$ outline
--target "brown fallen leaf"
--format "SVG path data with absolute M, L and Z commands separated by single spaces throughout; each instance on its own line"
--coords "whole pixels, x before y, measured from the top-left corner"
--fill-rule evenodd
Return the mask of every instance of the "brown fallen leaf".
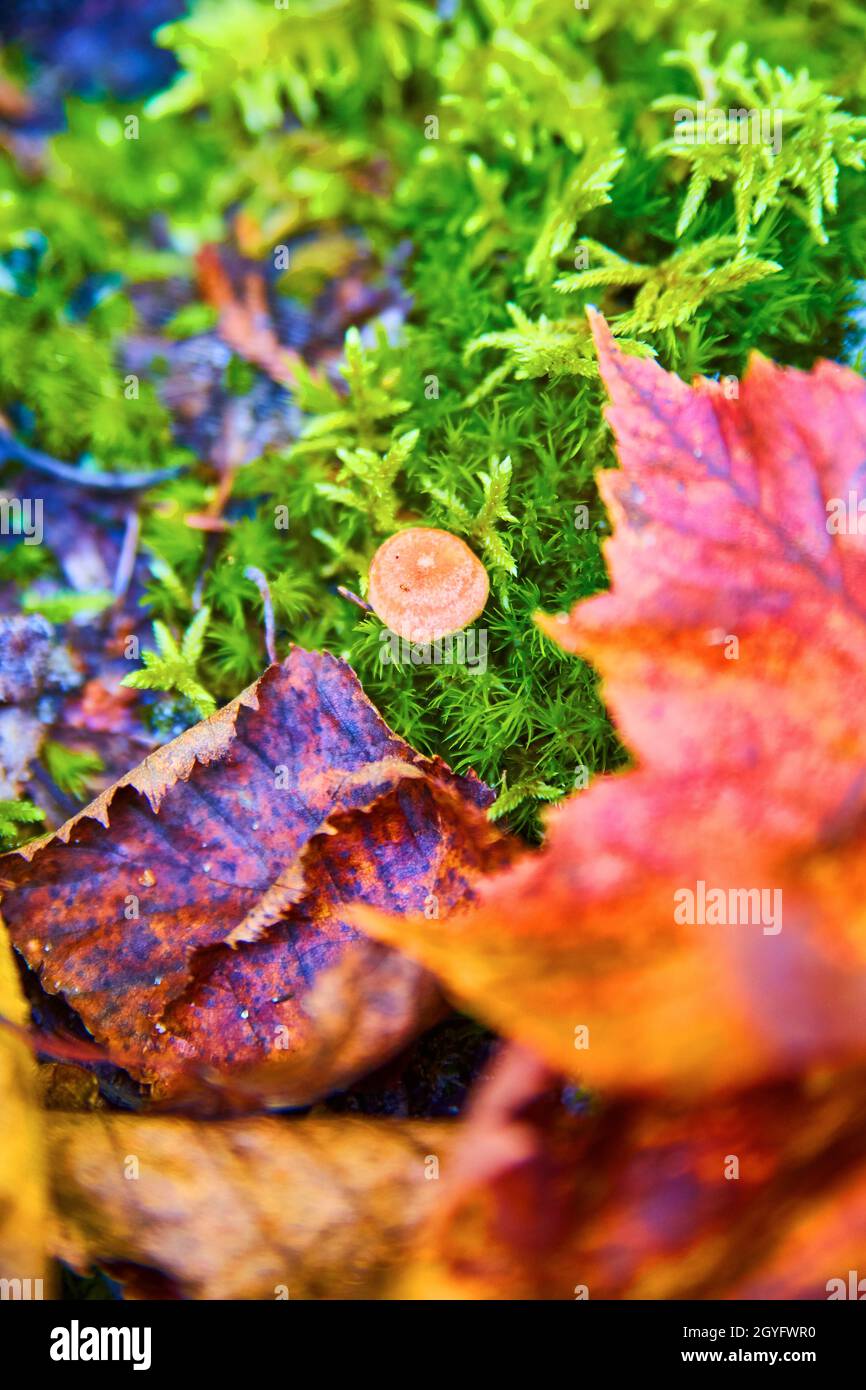
M 248 1069 L 264 1084 L 263 1067 L 273 1078 L 267 1102 L 301 1104 L 384 1062 L 438 1016 L 443 1004 L 431 981 L 415 965 L 388 972 L 369 943 L 370 972 L 351 967 L 308 1009 L 316 979 L 361 935 L 347 920 L 351 904 L 361 901 L 399 911 L 446 912 L 486 869 L 506 863 L 512 849 L 483 814 L 492 794 L 476 777 L 456 778 L 441 761 L 423 759 L 387 729 L 345 663 L 297 649 L 230 705 L 148 758 L 59 830 L 0 860 L 4 914 L 14 942 L 50 993 L 60 993 L 111 1059 L 165 1100 L 206 1076 L 212 1088 Z M 315 1053 L 322 1068 L 307 1064 Z
M 264 372 L 280 385 L 288 386 L 297 384 L 297 369 L 301 360 L 299 354 L 281 344 L 273 328 L 267 305 L 264 281 L 259 272 L 248 272 L 245 277 L 242 297 L 235 293 L 216 246 L 207 244 L 198 252 L 197 265 L 200 291 L 203 299 L 219 311 L 219 329 L 221 337 L 234 351 Z
M 347 941 L 334 964 L 322 967 L 303 1002 L 303 1014 L 283 1049 L 260 1060 L 253 1055 L 214 1058 L 222 1026 L 218 980 L 196 981 L 191 993 L 205 1006 L 182 999 L 166 1016 L 166 1064 L 155 1094 L 162 1103 L 189 1113 L 211 1115 L 304 1105 L 328 1091 L 340 1091 L 401 1051 L 409 1040 L 443 1017 L 443 1001 L 433 978 L 410 960 L 374 942 L 363 939 Z M 209 1065 L 190 1069 L 186 1060 L 190 1037 L 199 1042 L 200 1053 L 209 1048 Z M 265 995 L 269 985 L 260 982 L 259 993 Z M 200 1040 L 195 1035 L 203 1029 L 206 1036 Z
M 0 1279 L 21 1282 L 21 1288 L 1 1296 L 38 1298 L 45 1292 L 46 1260 L 44 1241 L 47 1212 L 47 1185 L 42 1118 L 39 1112 L 36 1067 L 26 1044 L 8 1028 L 0 1029 L 0 1200 Z M 27 1009 L 19 987 L 14 959 L 4 931 L 0 930 L 0 1013 L 20 1028 L 26 1024 Z M 42 1288 L 37 1292 L 36 1280 L 43 1280 Z
M 95 1264 L 122 1282 L 126 1297 L 178 1297 L 200 1299 L 354 1299 L 378 1297 L 385 1278 L 402 1258 L 417 1226 L 436 1201 L 441 1183 L 430 1179 L 433 1159 L 445 1163 L 453 1132 L 449 1122 L 398 1122 L 345 1117 L 265 1118 L 210 1122 L 119 1114 L 65 1115 L 52 1112 L 46 1117 L 55 1211 L 52 1251 L 82 1273 Z
M 39 1063 L 38 1076 L 42 1107 L 47 1110 L 74 1111 L 87 1111 L 106 1108 L 105 1103 L 100 1094 L 98 1077 L 94 1073 L 79 1065 L 57 1061 L 43 1061 Z

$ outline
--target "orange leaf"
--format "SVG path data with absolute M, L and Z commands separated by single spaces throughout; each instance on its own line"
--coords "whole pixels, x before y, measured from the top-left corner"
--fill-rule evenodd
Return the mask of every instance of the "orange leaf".
M 866 383 L 848 368 L 824 360 L 807 374 L 754 356 L 736 397 L 730 398 L 719 383 L 699 379 L 691 387 L 653 363 L 621 354 L 601 317 L 594 315 L 594 328 L 621 468 L 598 474 L 598 485 L 611 517 L 613 534 L 604 545 L 612 590 L 576 605 L 570 614 L 539 619 L 542 627 L 567 649 L 589 657 L 603 675 L 605 697 L 628 745 L 644 769 L 734 781 L 761 767 L 770 835 L 780 818 L 774 802 L 784 800 L 787 822 L 774 832 L 809 839 L 826 815 L 837 809 L 847 778 L 861 776 L 866 757 L 866 732 L 853 717 L 866 669 L 866 608 L 861 597 L 866 575 L 866 533 L 829 530 L 829 499 L 846 499 L 862 475 L 866 426 Z
M 689 1094 L 796 1074 L 808 1066 L 861 1062 L 866 1051 L 866 855 L 866 730 L 858 716 L 866 664 L 866 626 L 861 598 L 866 576 L 866 535 L 828 531 L 832 500 L 856 488 L 866 454 L 866 384 L 852 372 L 827 362 L 806 374 L 754 359 L 735 400 L 710 381 L 688 386 L 655 364 L 620 354 L 601 319 L 594 323 L 622 466 L 598 480 L 615 526 L 606 550 L 613 587 L 543 627 L 599 665 L 615 718 L 637 758 L 637 770 L 601 780 L 553 813 L 545 850 L 481 888 L 479 907 L 432 925 L 419 918 L 397 924 L 366 910 L 354 920 L 424 962 L 464 1001 L 508 1035 L 535 1046 L 550 1063 L 595 1085 L 633 1091 L 672 1085 Z
M 599 1113 L 573 1114 L 562 1102 L 562 1085 L 527 1052 L 507 1047 L 460 1129 L 443 1179 L 441 1199 L 427 1221 L 411 1258 L 390 1287 L 394 1297 L 548 1299 L 827 1298 L 831 1284 L 861 1266 L 866 1232 L 866 1134 L 862 1122 L 866 1072 L 810 1086 L 799 1082 L 759 1088 L 696 1109 L 673 1100 L 613 1104 Z

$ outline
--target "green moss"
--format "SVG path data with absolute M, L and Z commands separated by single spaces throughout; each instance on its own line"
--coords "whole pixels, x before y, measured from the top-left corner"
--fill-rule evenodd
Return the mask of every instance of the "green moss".
M 5 848 L 20 838 L 28 839 L 32 832 L 26 828 L 44 821 L 45 815 L 41 809 L 26 799 L 16 800 L 0 800 L 0 843 Z
M 89 799 L 92 779 L 105 768 L 101 756 L 92 752 L 70 748 L 56 741 L 46 740 L 42 747 L 41 758 L 48 773 L 58 788 L 64 793 L 82 801 Z
M 748 5 L 749 48 L 736 47 L 746 8 L 715 0 L 636 7 L 628 0 L 577 10 L 571 0 L 475 0 L 441 21 L 430 8 L 387 0 L 297 0 L 286 11 L 259 0 L 199 1 L 190 17 L 161 31 L 182 65 L 177 83 L 142 109 L 139 141 L 117 139 L 117 107 L 72 104 L 70 133 L 54 140 L 48 181 L 11 180 L 0 226 L 5 248 L 22 252 L 33 228 L 46 240 L 8 278 L 0 309 L 0 407 L 24 403 L 34 415 L 36 441 L 66 456 L 90 450 L 106 465 L 172 459 L 168 418 L 146 383 L 135 409 L 117 410 L 117 342 L 132 320 L 124 286 L 145 275 L 193 273 L 191 253 L 233 217 L 245 250 L 270 262 L 276 246 L 308 233 L 322 237 L 322 256 L 285 273 L 277 292 L 302 284 L 315 316 L 315 287 L 360 245 L 383 267 L 408 240 L 412 251 L 403 273 L 412 308 L 401 343 L 352 329 L 345 340 L 344 391 L 309 372 L 295 392 L 305 420 L 299 441 L 237 472 L 226 534 L 210 537 L 181 523 L 213 497 L 213 478 L 201 469 L 148 495 L 142 536 L 154 564 L 146 600 L 163 627 L 164 653 L 144 673 L 152 686 L 203 602 L 211 611 L 191 673 L 170 689 L 228 699 L 265 663 L 262 595 L 244 571 L 254 564 L 270 582 L 280 652 L 292 641 L 345 655 L 388 721 L 415 746 L 476 770 L 502 793 L 498 809 L 518 830 L 537 835 L 536 807 L 624 759 L 589 668 L 540 635 L 533 614 L 564 609 L 607 583 L 600 546 L 607 528 L 593 476 L 614 463 L 585 315 L 587 303 L 599 304 L 628 350 L 652 355 L 680 374 L 740 375 L 753 348 L 800 367 L 841 352 L 857 283 L 866 273 L 866 183 L 862 177 L 864 83 L 857 60 L 866 23 L 857 7 L 813 0 Z M 363 593 L 371 554 L 397 526 L 421 523 L 462 533 L 488 564 L 493 588 L 482 619 L 487 661 L 468 666 L 384 662 L 381 624 L 336 592 L 339 585 Z M 786 107 L 781 161 L 762 148 L 674 144 L 673 114 L 703 99 L 737 107 Z M 64 309 L 83 276 L 114 273 L 125 281 L 73 326 Z M 171 338 L 207 329 L 213 314 L 194 302 L 168 325 Z M 153 212 L 171 229 L 169 247 L 156 251 L 145 233 Z M 252 371 L 234 359 L 225 386 L 246 392 Z M 59 353 L 69 372 L 50 375 Z M 84 208 L 95 230 L 82 236 Z

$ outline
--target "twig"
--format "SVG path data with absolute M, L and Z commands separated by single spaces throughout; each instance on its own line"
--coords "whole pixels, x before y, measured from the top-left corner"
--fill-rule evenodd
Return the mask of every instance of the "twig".
M 37 1054 L 67 1061 L 87 1063 L 119 1065 L 96 1044 L 66 1036 L 46 1034 L 42 1033 L 34 1026 L 22 1025 L 10 1019 L 5 1014 L 0 1014 L 0 1028 L 7 1030 L 27 1044 Z
M 265 626 L 265 644 L 269 660 L 272 664 L 277 662 L 275 638 L 275 624 L 272 600 L 269 585 L 266 577 L 261 570 L 253 566 L 247 566 L 244 572 L 244 576 L 256 584 L 262 597 Z
M 140 532 L 140 517 L 135 509 L 129 511 L 113 584 L 113 590 L 116 600 L 119 604 L 125 596 L 133 575 Z
M 369 603 L 343 585 L 335 585 L 335 592 L 341 597 L 352 603 L 366 613 L 372 613 L 373 609 Z
M 7 432 L 0 428 L 0 462 L 16 461 L 60 479 L 80 486 L 108 491 L 126 491 L 146 488 L 177 477 L 186 470 L 184 465 L 147 472 L 115 474 L 81 469 L 55 459 L 20 442 Z

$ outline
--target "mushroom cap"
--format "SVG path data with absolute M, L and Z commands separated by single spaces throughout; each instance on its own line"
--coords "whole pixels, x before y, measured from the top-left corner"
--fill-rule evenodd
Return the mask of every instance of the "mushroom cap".
M 397 635 L 416 643 L 429 642 L 461 630 L 479 616 L 485 606 L 489 591 L 489 580 L 486 568 L 462 539 L 437 528 L 415 527 L 397 533 L 384 542 L 375 553 L 370 566 L 367 599 L 378 617 Z

